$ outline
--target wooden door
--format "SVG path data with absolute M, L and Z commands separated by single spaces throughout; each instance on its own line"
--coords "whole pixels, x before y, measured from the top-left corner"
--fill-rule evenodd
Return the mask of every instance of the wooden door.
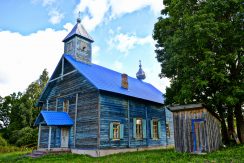
M 69 128 L 65 127 L 61 128 L 61 147 L 64 148 L 68 148 L 69 136 Z
M 192 138 L 193 142 L 193 152 L 197 152 L 199 153 L 207 151 L 207 140 L 206 129 L 205 120 L 203 119 L 193 119 L 192 122 L 192 130 L 193 136 L 192 134 L 193 140 Z

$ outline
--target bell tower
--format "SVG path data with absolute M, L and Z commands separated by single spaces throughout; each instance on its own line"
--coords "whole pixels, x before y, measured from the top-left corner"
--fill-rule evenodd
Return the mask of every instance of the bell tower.
M 85 29 L 81 23 L 81 19 L 79 18 L 77 18 L 77 22 L 76 24 L 68 35 L 64 38 L 63 43 L 64 41 L 64 53 L 71 56 L 78 61 L 79 61 L 90 64 L 92 61 L 92 43 L 94 42 L 92 38 Z

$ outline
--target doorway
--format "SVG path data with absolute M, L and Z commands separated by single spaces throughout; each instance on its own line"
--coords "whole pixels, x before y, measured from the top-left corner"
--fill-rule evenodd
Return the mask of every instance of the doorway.
M 68 148 L 69 138 L 69 128 L 65 127 L 64 127 L 62 128 L 61 129 L 61 148 Z
M 192 119 L 192 137 L 193 143 L 192 141 L 193 147 L 193 152 L 198 153 L 206 152 L 207 150 L 207 138 L 206 127 L 206 123 L 205 119 Z

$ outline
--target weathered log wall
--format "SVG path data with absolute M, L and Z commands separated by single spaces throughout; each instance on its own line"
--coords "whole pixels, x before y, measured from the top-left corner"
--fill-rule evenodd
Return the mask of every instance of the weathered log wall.
M 157 105 L 157 104 L 133 98 L 126 97 L 122 95 L 115 94 L 106 92 L 101 92 L 100 97 L 100 149 L 113 148 L 143 147 L 150 146 L 159 146 L 166 145 L 165 117 L 165 113 L 164 109 L 162 105 Z M 133 118 L 141 118 L 146 120 L 146 136 L 142 139 L 137 139 L 133 137 Z M 112 122 L 118 122 L 124 125 L 124 135 L 123 139 L 117 140 L 113 140 L 109 138 L 109 124 Z M 150 131 L 151 130 L 150 123 L 151 119 L 156 119 L 160 121 L 161 127 L 161 137 L 157 140 L 152 139 Z M 171 141 L 169 141 L 169 144 L 174 143 Z M 170 113 L 168 117 L 170 120 Z M 172 121 L 172 114 L 171 119 Z M 172 129 L 173 131 L 173 126 Z
M 204 124 L 207 132 L 205 140 L 207 144 L 206 147 L 207 151 L 210 152 L 219 148 L 221 141 L 220 126 L 219 120 L 216 118 L 204 108 L 198 109 L 200 108 L 197 109 L 185 110 L 173 112 L 174 133 L 175 141 L 175 147 L 176 151 L 183 152 L 194 152 L 194 141 L 192 129 L 192 120 L 195 119 L 203 119 L 205 120 Z
M 97 148 L 98 120 L 98 92 L 96 88 L 83 76 L 78 72 L 73 73 L 63 77 L 63 80 L 59 79 L 50 85 L 49 92 L 47 96 L 46 101 L 43 106 L 43 110 L 56 111 L 63 111 L 63 102 L 68 100 L 68 113 L 75 123 L 75 117 L 76 121 L 75 125 L 70 128 L 69 135 L 69 148 Z M 61 128 L 55 129 L 55 126 L 52 131 L 51 142 L 51 148 L 56 147 L 60 147 L 61 141 L 60 142 L 61 132 Z M 47 127 L 42 127 L 41 136 L 40 141 L 41 139 L 40 147 L 47 148 L 48 144 L 48 131 Z M 66 60 L 65 60 L 64 69 L 64 74 L 75 70 Z M 60 73 L 60 70 L 56 70 L 56 73 Z M 54 74 L 57 78 L 59 76 Z M 77 96 L 79 98 L 76 100 Z M 56 140 L 54 139 L 56 136 Z M 60 66 L 57 67 L 61 68 Z

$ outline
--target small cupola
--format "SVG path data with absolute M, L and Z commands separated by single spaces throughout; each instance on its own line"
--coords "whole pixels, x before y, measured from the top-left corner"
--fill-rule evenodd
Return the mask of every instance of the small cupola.
M 136 74 L 137 79 L 142 80 L 144 80 L 146 77 L 145 73 L 142 69 L 141 60 L 139 60 L 139 69 L 137 73 Z
M 85 29 L 81 23 L 81 21 L 80 17 L 77 18 L 77 22 L 76 24 L 67 36 L 63 39 L 64 45 L 64 53 L 71 56 L 78 61 L 86 63 L 88 63 L 88 64 L 92 62 L 92 45 L 90 45 L 94 42 L 92 38 Z

